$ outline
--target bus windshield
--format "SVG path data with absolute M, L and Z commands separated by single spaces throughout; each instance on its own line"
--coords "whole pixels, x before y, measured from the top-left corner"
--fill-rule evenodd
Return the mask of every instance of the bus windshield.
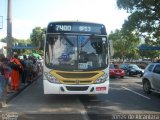
M 48 68 L 58 70 L 77 71 L 82 70 L 80 71 L 94 70 L 98 70 L 106 68 L 108 63 L 107 64 L 108 60 L 107 38 L 105 37 L 100 36 L 82 35 L 69 35 L 65 34 L 61 35 L 52 34 L 48 34 L 46 39 L 45 56 L 45 63 Z

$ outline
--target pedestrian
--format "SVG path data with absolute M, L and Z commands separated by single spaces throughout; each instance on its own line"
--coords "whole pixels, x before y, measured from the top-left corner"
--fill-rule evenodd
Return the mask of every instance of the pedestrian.
M 11 80 L 10 82 L 11 72 L 12 70 L 10 66 L 9 65 L 9 60 L 7 59 L 6 58 L 3 66 L 4 70 L 4 76 L 6 81 L 5 84 L 6 82 L 5 89 L 5 94 L 6 96 L 9 92 L 10 94 L 10 86 Z
M 33 64 L 32 57 L 30 55 L 27 60 L 25 62 L 27 73 L 26 79 L 28 83 L 31 83 L 32 81 L 32 74 Z
M 19 72 L 21 68 L 22 70 L 22 66 L 18 58 L 18 55 L 17 54 L 15 55 L 14 56 L 11 60 L 11 68 L 12 66 L 11 79 L 12 79 L 11 82 L 11 87 L 12 91 L 18 91 L 20 88 L 20 72 Z
M 26 55 L 23 55 L 23 59 L 21 61 L 22 67 L 23 65 L 23 70 L 22 74 L 21 79 L 23 85 L 27 85 L 26 82 L 27 75 L 26 62 L 27 58 Z
M 37 76 L 38 72 L 38 68 L 37 70 L 38 67 L 37 60 L 34 56 L 33 59 L 33 69 L 32 70 L 33 78 Z
M 43 61 L 42 58 L 41 60 L 39 56 L 37 60 L 38 69 L 38 73 L 41 72 L 43 72 Z
M 5 87 L 5 80 L 4 75 L 3 62 L 4 58 L 0 57 L 0 99 L 3 99 L 4 95 Z

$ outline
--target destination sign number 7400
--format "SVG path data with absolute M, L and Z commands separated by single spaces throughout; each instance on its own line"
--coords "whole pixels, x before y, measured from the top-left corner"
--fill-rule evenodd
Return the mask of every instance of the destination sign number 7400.
M 75 26 L 73 30 L 72 27 L 71 25 L 56 25 L 56 29 L 55 27 L 56 31 L 74 31 L 74 30 L 77 31 Z M 83 31 L 88 32 L 86 31 L 90 32 L 91 30 L 91 26 L 78 26 L 78 31 Z

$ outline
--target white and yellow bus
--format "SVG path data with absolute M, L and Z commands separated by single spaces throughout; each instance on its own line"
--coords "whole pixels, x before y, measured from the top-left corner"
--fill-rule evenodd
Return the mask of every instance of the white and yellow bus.
M 47 27 L 46 34 L 44 53 L 43 79 L 44 90 L 44 94 L 107 94 L 109 89 L 109 57 L 110 59 L 109 50 L 109 42 L 107 39 L 107 35 L 105 27 L 103 24 L 92 23 L 86 22 L 50 22 Z

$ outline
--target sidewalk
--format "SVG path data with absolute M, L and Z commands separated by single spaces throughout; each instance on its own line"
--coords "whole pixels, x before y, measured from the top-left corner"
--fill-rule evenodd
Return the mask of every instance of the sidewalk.
M 20 90 L 16 92 L 10 93 L 6 96 L 7 97 L 2 100 L 0 100 L 0 108 L 5 107 L 6 104 L 15 97 L 19 94 L 26 88 L 30 85 L 40 77 L 41 77 L 42 73 L 40 73 L 34 78 L 33 78 L 32 82 L 26 85 L 22 85 L 20 86 Z

